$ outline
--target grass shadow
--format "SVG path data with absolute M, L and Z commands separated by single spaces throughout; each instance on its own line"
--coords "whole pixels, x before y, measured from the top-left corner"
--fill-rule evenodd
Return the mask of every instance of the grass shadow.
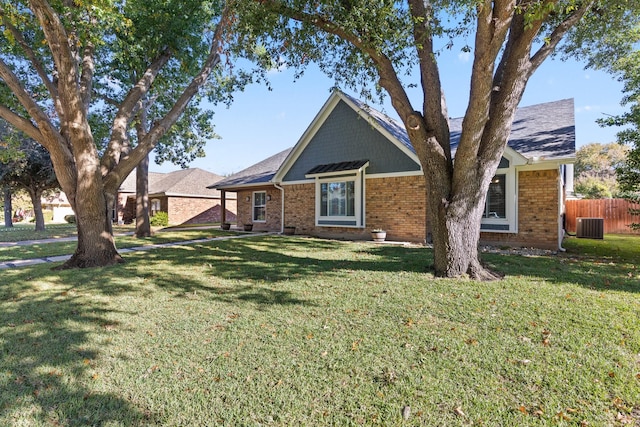
M 8 293 L 6 283 L 0 287 L 3 303 L 0 312 L 0 352 L 2 356 L 0 363 L 0 412 L 19 425 L 23 416 L 37 420 L 42 425 L 60 425 L 75 426 L 115 424 L 127 423 L 133 425 L 148 421 L 149 414 L 145 414 L 121 396 L 113 393 L 99 392 L 91 385 L 100 379 L 92 377 L 93 362 L 105 350 L 90 339 L 92 331 L 103 329 L 109 323 L 107 311 L 95 302 L 68 286 L 40 287 L 40 280 L 29 283 L 11 285 L 12 291 Z

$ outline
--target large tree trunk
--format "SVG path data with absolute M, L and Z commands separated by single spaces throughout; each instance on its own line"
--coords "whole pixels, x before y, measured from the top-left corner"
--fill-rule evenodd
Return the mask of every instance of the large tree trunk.
M 148 182 L 149 156 L 148 154 L 139 164 L 136 169 L 136 237 L 141 238 L 150 237 L 151 233 L 149 213 Z
M 81 268 L 106 266 L 125 262 L 116 249 L 112 231 L 111 214 L 106 196 L 102 189 L 100 173 L 93 175 L 93 179 L 87 176 L 78 180 L 78 186 L 75 200 L 72 204 L 76 217 L 78 232 L 77 248 L 71 258 L 57 269 Z
M 12 216 L 12 193 L 10 188 L 6 187 L 3 189 L 4 203 L 4 217 L 5 227 L 9 228 L 13 227 Z
M 502 276 L 484 267 L 480 259 L 478 249 L 481 222 L 484 209 L 484 202 L 486 198 L 486 191 L 484 187 L 488 187 L 490 179 L 486 179 L 487 185 L 481 184 L 482 177 L 478 177 L 479 185 L 470 186 L 461 190 L 448 201 L 443 197 L 437 197 L 433 194 L 428 196 L 428 216 L 431 227 L 434 250 L 434 274 L 440 277 L 459 277 L 465 275 L 478 280 L 494 280 Z M 430 186 L 432 192 L 436 191 Z
M 42 190 L 37 190 L 27 189 L 31 199 L 34 211 L 35 219 L 35 231 L 45 231 L 45 224 L 41 201 Z

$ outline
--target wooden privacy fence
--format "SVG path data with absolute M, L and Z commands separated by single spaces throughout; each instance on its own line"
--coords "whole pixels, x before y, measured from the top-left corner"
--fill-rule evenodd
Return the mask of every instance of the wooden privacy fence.
M 640 216 L 631 216 L 629 213 L 629 208 L 640 208 L 640 205 L 631 203 L 623 199 L 591 199 L 573 200 L 566 200 L 566 230 L 571 233 L 576 233 L 576 218 L 580 217 L 591 218 L 604 218 L 604 233 L 633 234 L 640 234 L 640 231 L 634 231 L 628 225 L 633 222 L 640 223 Z

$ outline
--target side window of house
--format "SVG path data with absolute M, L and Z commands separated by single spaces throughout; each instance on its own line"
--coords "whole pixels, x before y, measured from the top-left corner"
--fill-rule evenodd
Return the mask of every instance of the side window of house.
M 266 222 L 266 192 L 254 192 L 253 195 L 253 218 L 252 218 L 254 222 Z
M 516 171 L 511 162 L 511 160 L 503 156 L 497 170 L 496 174 L 491 180 L 487 194 L 481 226 L 481 231 L 494 232 L 517 232 L 517 190 Z
M 485 205 L 484 218 L 506 218 L 506 174 L 499 174 L 494 176 L 490 184 Z
M 151 202 L 151 213 L 152 217 L 154 215 L 161 210 L 161 206 L 160 201 L 159 199 L 152 199 Z

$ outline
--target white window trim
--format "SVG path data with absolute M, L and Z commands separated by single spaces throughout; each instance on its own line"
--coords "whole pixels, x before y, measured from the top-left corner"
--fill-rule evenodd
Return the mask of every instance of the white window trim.
M 343 172 L 339 175 L 333 174 L 323 177 L 316 176 L 315 181 L 315 201 L 315 226 L 320 227 L 364 228 L 365 206 L 364 198 L 365 190 L 365 181 L 361 170 L 354 173 Z M 346 182 L 349 181 L 354 182 L 354 216 L 320 216 L 322 199 L 321 194 L 321 184 L 335 182 Z M 335 222 L 348 221 L 354 221 L 355 225 L 345 224 L 329 224 L 321 223 L 321 221 Z
M 266 223 L 267 213 L 267 192 L 265 191 L 255 191 L 252 193 L 251 208 L 251 214 L 252 222 L 255 223 Z M 257 207 L 264 207 L 265 215 L 265 219 L 263 220 L 256 220 L 255 217 L 255 208 Z M 256 194 L 262 193 L 265 195 L 264 201 L 265 199 L 264 205 L 256 206 L 255 201 L 256 203 Z
M 513 159 L 505 153 L 504 157 L 510 162 L 510 168 L 497 169 L 494 175 L 505 175 L 505 202 L 506 218 L 482 218 L 481 224 L 481 232 L 492 233 L 518 233 L 518 213 L 517 209 L 518 199 L 518 186 L 516 168 L 515 170 Z M 509 229 L 498 230 L 482 228 L 484 224 L 489 225 L 506 225 Z

